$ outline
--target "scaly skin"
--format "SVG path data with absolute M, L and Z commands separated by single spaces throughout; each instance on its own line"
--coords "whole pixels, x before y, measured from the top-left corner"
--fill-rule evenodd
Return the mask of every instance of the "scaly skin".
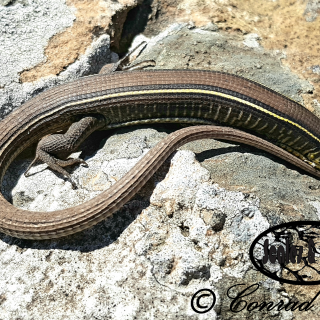
M 24 149 L 45 136 L 61 130 L 65 130 L 76 121 L 85 121 L 92 120 L 99 125 L 97 129 L 106 129 L 144 123 L 173 122 L 201 124 L 174 132 L 156 146 L 126 175 L 112 187 L 93 199 L 75 207 L 53 212 L 31 212 L 14 207 L 0 196 L 0 231 L 13 236 L 29 239 L 44 239 L 62 237 L 89 228 L 112 214 L 130 199 L 153 174 L 174 149 L 182 144 L 196 139 L 213 138 L 229 140 L 249 144 L 274 154 L 318 177 L 320 173 L 315 167 L 319 166 L 320 134 L 320 120 L 310 112 L 297 103 L 266 87 L 241 77 L 219 72 L 179 70 L 118 72 L 87 77 L 50 89 L 27 102 L 0 122 L 0 169 L 1 181 L 6 170 L 14 158 Z M 45 146 L 50 137 L 43 139 L 40 145 Z M 73 125 L 70 132 L 77 129 L 77 125 Z M 84 134 L 80 131 L 80 136 L 84 137 L 91 129 Z

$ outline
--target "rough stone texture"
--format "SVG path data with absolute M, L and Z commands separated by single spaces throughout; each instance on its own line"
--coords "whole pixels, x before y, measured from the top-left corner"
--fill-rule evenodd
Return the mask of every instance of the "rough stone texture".
M 309 0 L 307 4 L 306 8 L 304 12 L 304 14 L 306 17 L 306 21 L 310 22 L 314 22 L 317 19 L 320 8 L 320 4 L 319 0 Z
M 107 1 L 86 1 L 70 0 L 67 4 L 62 0 L 42 1 L 35 0 L 31 1 L 13 1 L 0 3 L 0 106 L 0 119 L 27 100 L 50 87 L 87 75 L 96 73 L 107 63 L 117 60 L 117 55 L 110 52 L 110 39 L 114 43 L 121 34 L 121 27 L 128 11 L 138 3 L 137 1 L 124 0 L 119 2 Z M 109 35 L 105 34 L 107 30 Z
M 226 293 L 228 288 L 236 284 L 260 284 L 258 291 L 245 299 L 249 303 L 255 301 L 287 301 L 292 298 L 308 302 L 318 291 L 318 286 L 306 287 L 283 285 L 264 276 L 253 268 L 248 256 L 250 245 L 256 236 L 271 226 L 293 220 L 320 220 L 319 181 L 274 157 L 250 147 L 211 140 L 202 140 L 185 145 L 166 162 L 135 197 L 109 219 L 88 230 L 62 239 L 38 242 L 17 239 L 1 234 L 0 251 L 0 319 L 278 319 L 319 319 L 319 301 L 309 313 L 285 311 L 277 312 L 242 311 L 236 314 L 230 311 L 231 300 Z M 300 2 L 295 2 L 285 9 L 283 1 L 274 1 L 233 3 L 226 1 L 166 3 L 154 1 L 149 23 L 144 34 L 135 39 L 135 44 L 145 38 L 150 43 L 139 59 L 156 59 L 158 68 L 189 68 L 221 70 L 249 77 L 309 106 L 305 97 L 318 90 L 315 85 L 293 73 L 283 63 L 290 65 L 288 52 L 272 47 L 279 39 L 276 28 L 268 31 L 275 38 L 266 38 L 262 32 L 265 22 L 261 17 L 288 17 L 295 9 L 301 17 L 282 23 L 295 29 L 295 23 L 302 17 L 306 24 L 300 24 L 302 35 L 306 25 L 319 23 L 317 16 L 313 22 L 305 21 L 315 4 L 309 3 L 304 16 Z M 32 168 L 33 175 L 26 179 L 21 175 L 32 159 L 32 150 L 27 150 L 10 168 L 5 178 L 2 192 L 18 206 L 35 210 L 52 210 L 75 205 L 93 197 L 110 186 L 134 165 L 143 154 L 168 133 L 180 127 L 174 125 L 145 127 L 116 130 L 111 134 L 95 133 L 85 144 L 81 156 L 89 163 L 89 168 L 75 167 L 68 169 L 79 185 L 79 190 L 71 190 L 71 184 L 41 165 Z M 86 54 L 56 77 L 50 77 L 36 83 L 38 91 L 29 83 L 19 84 L 11 93 L 17 105 L 43 88 L 93 72 L 102 61 L 100 57 L 109 55 L 109 37 L 101 36 L 92 43 Z M 191 296 L 200 288 L 211 288 L 218 298 L 215 307 L 207 314 L 197 315 L 191 308 Z M 170 14 L 177 20 L 195 21 L 188 24 L 174 24 L 162 33 L 157 32 L 170 20 Z M 77 12 L 90 13 L 86 1 L 78 1 Z M 318 64 L 313 63 L 312 74 L 318 77 Z M 24 1 L 11 1 L 12 10 Z M 243 11 L 246 4 L 251 5 L 250 10 Z M 318 100 L 313 96 L 313 104 L 317 107 Z M 295 42 L 287 39 L 288 46 Z M 277 6 L 278 10 L 265 10 Z M 176 10 L 182 15 L 177 19 Z M 151 39 L 152 32 L 158 36 Z
M 59 33 L 72 25 L 75 18 L 74 11 L 65 4 L 64 1 L 48 1 L 45 5 L 38 1 L 33 1 L 28 6 L 17 2 L 14 6 L 0 7 L 0 13 L 1 17 L 0 21 L 1 39 L 1 73 L 2 75 L 0 84 L 1 88 L 15 82 L 19 82 L 19 73 L 25 69 L 30 69 L 34 65 L 39 63 L 45 60 L 43 49 L 47 44 L 50 38 L 57 33 Z
M 222 71 L 243 76 L 256 81 L 276 90 L 289 97 L 303 104 L 300 94 L 314 90 L 312 86 L 308 81 L 300 79 L 298 76 L 291 72 L 289 68 L 281 65 L 281 60 L 283 56 L 280 52 L 268 51 L 259 45 L 257 34 L 250 34 L 245 36 L 239 35 L 229 35 L 224 32 L 216 32 L 201 28 L 195 28 L 189 24 L 173 24 L 168 29 L 151 39 L 148 46 L 139 57 L 137 61 L 141 61 L 147 59 L 153 59 L 157 61 L 157 69 L 198 69 Z M 149 37 L 139 36 L 133 42 L 132 47 L 143 40 L 148 41 Z

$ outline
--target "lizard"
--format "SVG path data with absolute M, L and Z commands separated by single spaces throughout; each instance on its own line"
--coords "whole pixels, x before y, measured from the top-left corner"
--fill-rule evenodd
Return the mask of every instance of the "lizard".
M 97 75 L 88 76 L 50 89 L 29 100 L 1 121 L 0 138 L 0 176 L 2 181 L 5 171 L 16 156 L 23 150 L 40 139 L 35 158 L 29 167 L 39 160 L 46 162 L 51 168 L 65 175 L 75 188 L 76 184 L 62 167 L 77 163 L 87 164 L 81 159 L 65 159 L 83 140 L 95 130 L 105 130 L 132 125 L 154 123 L 182 123 L 194 125 L 171 133 L 152 149 L 121 179 L 110 188 L 93 199 L 72 208 L 50 212 L 33 212 L 16 208 L 0 195 L 0 231 L 12 236 L 28 239 L 46 239 L 62 237 L 89 228 L 111 215 L 129 201 L 148 180 L 171 153 L 184 143 L 198 139 L 213 138 L 245 143 L 269 152 L 320 178 L 320 119 L 295 101 L 261 84 L 239 76 L 217 71 L 193 70 L 137 70 L 149 65 L 155 65 L 155 61 L 147 61 L 136 65 L 126 66 L 130 53 L 117 63 L 108 65 Z M 55 133 L 61 130 L 66 130 L 65 134 Z

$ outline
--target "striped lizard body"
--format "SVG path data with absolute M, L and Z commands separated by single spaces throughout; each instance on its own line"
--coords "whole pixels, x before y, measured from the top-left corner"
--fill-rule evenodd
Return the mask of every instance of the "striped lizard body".
M 113 186 L 92 200 L 72 208 L 51 212 L 31 212 L 16 208 L 6 201 L 1 194 L 0 201 L 0 231 L 13 236 L 32 239 L 56 238 L 77 232 L 92 226 L 117 210 L 137 192 L 175 148 L 182 144 L 196 139 L 212 137 L 246 143 L 268 151 L 279 156 L 320 178 L 320 120 L 308 110 L 292 100 L 264 86 L 250 80 L 230 74 L 219 72 L 192 70 L 149 70 L 145 71 L 119 72 L 90 76 L 50 89 L 27 102 L 1 121 L 0 140 L 0 168 L 1 182 L 8 166 L 21 151 L 43 137 L 59 130 L 65 130 L 73 123 L 85 118 L 90 119 L 85 136 L 97 129 L 104 130 L 137 124 L 165 122 L 174 122 L 203 125 L 182 129 L 170 135 L 147 154 L 132 170 Z

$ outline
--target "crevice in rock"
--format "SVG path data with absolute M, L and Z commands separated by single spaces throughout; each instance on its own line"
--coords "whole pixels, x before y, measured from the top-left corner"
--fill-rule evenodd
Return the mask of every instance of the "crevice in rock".
M 145 30 L 147 23 L 149 19 L 149 16 L 152 12 L 151 3 L 152 5 L 153 0 L 146 0 L 128 12 L 127 13 L 124 23 L 119 23 L 122 27 L 122 33 L 116 32 L 116 34 L 121 34 L 121 38 L 120 36 L 119 39 L 114 39 L 114 41 L 111 45 L 111 49 L 117 53 L 122 57 L 127 51 L 131 44 L 134 37 L 141 33 Z M 115 16 L 115 20 L 120 21 L 119 17 Z

